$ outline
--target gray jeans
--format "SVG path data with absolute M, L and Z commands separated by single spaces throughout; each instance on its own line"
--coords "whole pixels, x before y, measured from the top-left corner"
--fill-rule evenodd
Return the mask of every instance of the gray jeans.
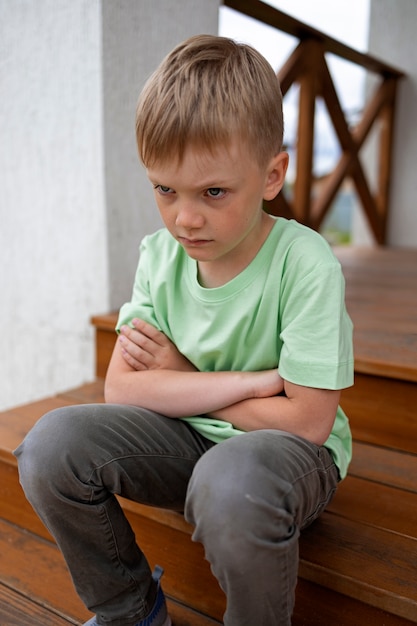
M 196 527 L 192 538 L 204 545 L 206 556 L 227 598 L 224 624 L 228 626 L 285 626 L 291 623 L 298 567 L 298 541 L 300 530 L 315 519 L 331 499 L 338 483 L 338 471 L 328 450 L 282 431 L 263 430 L 242 434 L 216 445 L 201 436 L 185 422 L 131 406 L 98 404 L 65 407 L 48 413 L 34 427 L 16 451 L 22 485 L 28 499 L 56 540 L 66 560 L 78 593 L 88 608 L 97 614 L 99 623 L 114 626 L 130 626 L 149 612 L 156 594 L 147 559 L 137 545 L 131 528 L 114 494 L 142 503 L 185 512 L 185 518 Z

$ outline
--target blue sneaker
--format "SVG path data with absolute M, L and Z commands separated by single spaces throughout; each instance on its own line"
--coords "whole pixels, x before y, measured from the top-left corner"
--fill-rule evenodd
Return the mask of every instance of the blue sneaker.
M 150 614 L 131 626 L 172 626 L 171 620 L 167 612 L 165 597 L 161 587 L 160 580 L 164 570 L 159 566 L 156 566 L 152 576 L 157 583 L 157 594 L 154 605 Z M 96 616 L 89 620 L 90 621 L 85 622 L 83 626 L 100 626 L 96 620 Z

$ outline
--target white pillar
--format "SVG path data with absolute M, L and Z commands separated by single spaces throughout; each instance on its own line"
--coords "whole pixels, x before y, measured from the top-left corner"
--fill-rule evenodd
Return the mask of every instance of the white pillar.
M 133 280 L 138 258 L 138 245 L 143 236 L 161 226 L 150 185 L 138 161 L 135 140 L 135 111 L 137 99 L 146 80 L 162 59 L 173 47 L 191 35 L 202 33 L 217 34 L 219 0 L 119 0 L 103 3 L 103 88 L 105 177 L 108 226 L 110 307 L 117 310 L 125 300 L 130 298 Z
M 415 26 L 417 22 L 417 0 L 371 0 L 369 43 L 369 53 L 404 71 L 407 76 L 400 81 L 397 104 L 390 206 L 390 217 L 388 225 L 388 245 L 408 247 L 417 247 L 417 212 L 416 207 L 417 189 L 416 162 L 417 146 L 417 120 L 416 116 L 417 106 L 417 55 Z

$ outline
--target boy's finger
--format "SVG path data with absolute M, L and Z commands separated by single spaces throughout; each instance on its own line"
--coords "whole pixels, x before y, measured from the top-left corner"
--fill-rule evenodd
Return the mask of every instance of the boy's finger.
M 143 334 L 147 336 L 147 337 L 162 346 L 165 338 L 164 334 L 152 325 L 138 318 L 134 318 L 132 321 L 134 328 Z
M 122 355 L 124 359 L 134 370 L 139 371 L 143 371 L 148 369 L 147 364 L 143 363 L 135 358 L 126 350 L 122 347 Z

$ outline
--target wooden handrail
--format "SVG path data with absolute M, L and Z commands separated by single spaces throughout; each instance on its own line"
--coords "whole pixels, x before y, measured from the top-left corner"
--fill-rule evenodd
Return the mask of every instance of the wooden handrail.
M 265 209 L 272 214 L 293 217 L 317 230 L 321 227 L 337 194 L 346 178 L 351 179 L 371 230 L 378 245 L 386 242 L 386 228 L 389 209 L 390 173 L 391 169 L 396 95 L 398 80 L 404 76 L 403 72 L 367 54 L 357 51 L 325 34 L 258 0 L 224 0 L 224 5 L 299 39 L 299 43 L 277 74 L 284 98 L 293 84 L 299 85 L 299 111 L 296 154 L 296 173 L 293 196 L 290 200 L 283 192 L 274 200 L 265 204 Z M 350 127 L 342 108 L 326 59 L 327 52 L 335 55 L 377 75 L 378 79 L 369 94 L 361 118 L 354 128 Z M 321 178 L 319 187 L 313 175 L 313 161 L 315 104 L 318 97 L 324 101 L 340 147 L 341 155 L 333 170 Z M 361 164 L 360 151 L 371 131 L 376 131 L 378 138 L 378 157 L 375 191 L 369 181 L 370 175 Z
M 258 0 L 223 0 L 224 5 L 286 33 L 297 38 L 301 41 L 305 39 L 315 39 L 321 41 L 327 51 L 376 73 L 392 75 L 401 77 L 405 74 L 400 70 L 391 66 L 372 56 L 358 51 L 338 41 L 324 33 L 311 27 L 287 14 L 273 7 Z

